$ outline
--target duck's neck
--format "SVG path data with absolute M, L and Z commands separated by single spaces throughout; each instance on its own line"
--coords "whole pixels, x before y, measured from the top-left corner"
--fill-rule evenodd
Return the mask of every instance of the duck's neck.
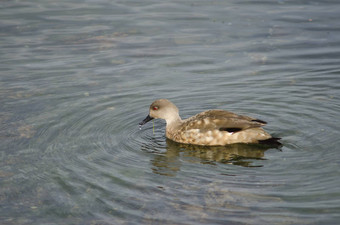
M 173 132 L 171 131 L 175 130 L 181 125 L 182 121 L 181 116 L 180 118 L 179 114 L 173 114 L 172 116 L 167 118 L 166 121 L 166 128 L 167 132 Z

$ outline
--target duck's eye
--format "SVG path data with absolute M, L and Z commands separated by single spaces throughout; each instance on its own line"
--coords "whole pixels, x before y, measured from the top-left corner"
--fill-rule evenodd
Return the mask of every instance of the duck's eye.
M 160 109 L 159 108 L 158 106 L 155 106 L 151 109 L 156 110 Z

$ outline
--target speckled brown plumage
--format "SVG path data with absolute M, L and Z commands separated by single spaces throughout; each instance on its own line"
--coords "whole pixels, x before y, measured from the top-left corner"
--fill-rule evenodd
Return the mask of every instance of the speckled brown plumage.
M 236 143 L 259 143 L 266 140 L 273 139 L 271 135 L 264 131 L 261 127 L 267 123 L 264 121 L 254 118 L 237 114 L 223 110 L 210 110 L 203 112 L 184 120 L 180 118 L 177 107 L 173 103 L 166 99 L 160 99 L 153 102 L 150 107 L 148 117 L 139 125 L 142 125 L 154 118 L 158 118 L 165 119 L 167 123 L 166 128 L 166 137 L 176 142 L 189 144 L 214 146 L 215 145 L 224 145 Z

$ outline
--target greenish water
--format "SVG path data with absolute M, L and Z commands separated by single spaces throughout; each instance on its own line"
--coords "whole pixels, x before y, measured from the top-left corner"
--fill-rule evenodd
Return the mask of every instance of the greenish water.
M 340 4 L 336 1 L 145 1 L 28 1 L 1 1 L 0 17 L 0 224 L 338 224 L 340 220 L 340 156 L 339 152 L 340 72 Z M 205 110 L 218 108 L 256 117 L 269 122 L 265 129 L 274 136 L 282 138 L 283 147 L 279 149 L 247 145 L 236 145 L 214 148 L 180 145 L 165 139 L 163 120 L 148 124 L 140 130 L 137 125 L 146 116 L 150 103 L 157 98 L 168 98 L 179 107 L 183 119 Z

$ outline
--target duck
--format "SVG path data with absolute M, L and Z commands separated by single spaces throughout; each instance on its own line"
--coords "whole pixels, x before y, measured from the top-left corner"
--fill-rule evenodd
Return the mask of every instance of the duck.
M 265 121 L 244 115 L 239 115 L 225 110 L 215 109 L 202 112 L 195 115 L 189 118 L 182 120 L 179 114 L 179 111 L 175 104 L 167 99 L 157 99 L 149 106 L 149 113 L 147 116 L 139 125 L 141 127 L 148 122 L 154 119 L 162 119 L 166 121 L 166 138 L 178 143 L 187 144 L 206 146 L 222 146 L 239 143 L 252 144 L 281 145 L 280 138 L 273 137 L 262 128 L 263 126 L 267 124 Z

